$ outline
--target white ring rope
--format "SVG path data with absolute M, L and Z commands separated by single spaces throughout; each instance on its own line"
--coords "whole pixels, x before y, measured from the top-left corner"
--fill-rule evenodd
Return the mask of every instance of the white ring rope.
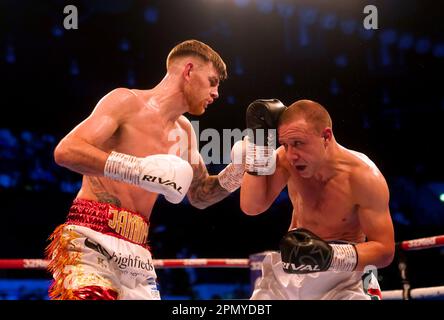
M 157 269 L 176 268 L 250 268 L 258 262 L 251 261 L 251 267 L 249 259 L 226 259 L 222 258 L 220 259 L 157 259 L 153 260 L 153 264 Z M 43 270 L 47 268 L 49 261 L 42 259 L 0 259 L 0 269 L 18 270 L 23 269 L 39 269 Z M 404 251 L 417 250 L 444 246 L 444 235 L 436 236 L 404 241 L 398 243 L 398 248 Z M 442 297 L 444 296 L 444 286 L 435 286 L 437 287 L 419 288 L 411 289 L 409 292 L 411 299 L 428 299 Z M 387 291 L 382 291 L 382 298 L 385 300 L 403 300 L 403 290 L 389 290 Z
M 444 286 L 435 286 L 437 287 L 418 288 L 410 290 L 410 299 L 427 299 L 440 297 L 444 297 Z M 383 300 L 403 300 L 403 290 L 389 290 L 387 291 L 382 291 L 382 296 Z

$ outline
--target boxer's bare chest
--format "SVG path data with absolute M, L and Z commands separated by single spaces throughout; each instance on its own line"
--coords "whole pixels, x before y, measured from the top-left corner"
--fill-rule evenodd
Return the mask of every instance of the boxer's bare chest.
M 329 238 L 338 238 L 338 235 L 349 234 L 356 234 L 359 230 L 359 222 L 357 214 L 358 208 L 358 204 L 355 202 L 349 177 L 347 173 L 341 173 L 341 174 L 325 182 L 314 181 L 312 180 L 294 179 L 289 185 L 289 190 L 293 204 L 296 217 L 293 222 L 299 226 L 303 226 L 324 237 Z
M 160 114 L 158 110 L 147 106 L 142 102 L 138 105 L 131 105 L 131 111 L 121 122 L 111 138 L 106 141 L 102 147 L 105 150 L 109 152 L 113 150 L 123 153 L 139 157 L 144 157 L 155 154 L 167 154 L 165 153 L 180 155 L 180 149 L 176 147 L 178 143 L 178 137 L 183 137 L 186 133 L 186 126 L 184 120 L 179 120 L 175 122 L 166 122 L 164 115 Z M 106 186 L 106 193 L 112 195 L 113 199 L 117 199 L 118 206 L 141 213 L 148 219 L 157 197 L 157 195 L 133 186 L 99 178 L 100 180 L 100 187 Z M 89 185 L 89 188 L 83 189 L 83 196 L 90 197 L 97 192 L 97 185 L 95 193 L 94 186 Z
M 115 133 L 109 142 L 110 146 L 117 149 L 121 152 L 140 157 L 144 157 L 149 155 L 158 154 L 173 153 L 179 156 L 178 147 L 181 137 L 186 136 L 186 132 L 183 128 L 180 122 L 170 123 L 166 123 L 164 119 L 159 115 L 157 111 L 141 107 L 138 113 L 131 115 L 119 128 Z

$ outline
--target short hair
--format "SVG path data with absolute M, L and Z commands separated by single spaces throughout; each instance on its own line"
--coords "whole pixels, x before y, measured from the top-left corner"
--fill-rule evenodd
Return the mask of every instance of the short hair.
M 282 114 L 279 119 L 279 125 L 300 119 L 304 119 L 307 123 L 312 124 L 315 130 L 320 134 L 324 128 L 328 127 L 332 128 L 332 121 L 330 116 L 327 110 L 320 104 L 314 101 L 308 100 L 298 100 L 288 107 Z
M 201 59 L 206 62 L 211 62 L 216 70 L 218 74 L 221 81 L 227 79 L 227 74 L 226 65 L 218 53 L 209 46 L 204 43 L 197 40 L 192 39 L 180 43 L 173 48 L 168 55 L 166 62 L 167 70 L 172 60 L 182 57 L 191 56 L 197 57 Z

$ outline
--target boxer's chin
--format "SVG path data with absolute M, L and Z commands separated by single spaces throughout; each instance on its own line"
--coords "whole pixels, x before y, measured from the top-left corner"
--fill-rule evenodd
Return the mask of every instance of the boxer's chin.
M 198 116 L 203 114 L 205 111 L 205 107 L 206 105 L 202 103 L 198 104 L 195 104 L 191 106 L 188 113 L 192 115 Z

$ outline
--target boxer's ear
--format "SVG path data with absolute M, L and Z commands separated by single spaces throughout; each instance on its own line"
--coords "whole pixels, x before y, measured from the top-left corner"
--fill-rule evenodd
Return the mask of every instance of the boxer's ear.
M 333 136 L 333 130 L 332 132 L 331 128 L 324 128 L 326 129 L 322 130 L 322 139 L 324 139 L 324 147 L 327 147 L 328 144 L 331 140 Z
M 332 130 L 332 129 L 328 127 L 326 128 L 322 131 L 322 138 L 324 139 L 324 143 L 329 143 L 327 142 L 331 141 L 333 135 Z
M 183 75 L 186 80 L 189 81 L 191 76 L 191 73 L 194 67 L 194 64 L 192 62 L 188 62 L 185 66 L 183 71 Z

